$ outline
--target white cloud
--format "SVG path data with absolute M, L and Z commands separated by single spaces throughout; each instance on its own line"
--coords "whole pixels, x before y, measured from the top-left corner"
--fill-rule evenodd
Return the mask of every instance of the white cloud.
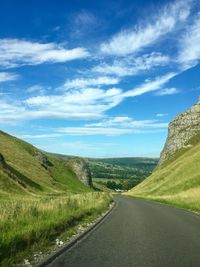
M 31 139 L 40 139 L 45 138 L 43 139 L 50 138 L 55 138 L 63 136 L 63 134 L 53 133 L 49 133 L 51 134 L 25 134 L 20 136 L 20 138 Z
M 168 123 L 159 122 L 158 120 L 135 120 L 129 117 L 125 116 L 119 116 L 121 117 L 116 117 L 105 119 L 100 122 L 96 123 L 85 124 L 84 126 L 87 127 L 108 127 L 127 128 L 135 129 L 152 128 L 157 128 L 159 129 L 168 127 Z
M 86 49 L 82 48 L 76 48 L 67 50 L 59 44 L 51 43 L 40 43 L 17 39 L 0 39 L 0 66 L 7 67 L 7 68 L 25 65 L 35 65 L 43 63 L 47 63 L 64 62 L 72 60 L 84 58 L 90 56 Z
M 12 81 L 18 79 L 19 76 L 17 74 L 13 73 L 4 72 L 0 72 L 0 84 L 1 82 L 5 82 Z
M 160 96 L 170 95 L 177 94 L 179 91 L 175 88 L 166 88 L 162 89 L 159 91 L 155 93 L 155 95 Z
M 42 96 L 30 97 L 26 99 L 22 102 L 17 103 L 13 102 L 2 101 L 1 105 L 0 116 L 0 120 L 28 120 L 40 118 L 50 118 L 79 119 L 94 119 L 102 117 L 106 111 L 119 104 L 123 99 L 121 90 L 116 88 L 111 88 L 107 90 L 90 88 L 82 89 L 70 91 L 64 94 L 58 95 L 50 95 Z
M 70 80 L 67 80 L 61 88 L 62 89 L 67 90 L 65 89 L 79 88 L 92 87 L 104 85 L 114 85 L 119 83 L 119 78 L 118 78 L 103 76 L 104 77 L 90 78 L 86 78 Z
M 117 118 L 113 118 L 106 120 L 105 120 L 99 123 L 88 124 L 84 126 L 78 127 L 66 127 L 55 129 L 54 130 L 54 131 L 67 135 L 77 136 L 81 136 L 98 135 L 113 136 L 129 134 L 138 134 L 153 133 L 157 133 L 162 131 L 168 127 L 168 123 L 161 123 L 155 120 L 146 120 L 140 121 L 134 120 L 130 118 L 125 117 L 125 120 L 123 121 L 122 117 L 115 117 Z M 119 122 L 117 124 L 117 121 L 121 121 Z
M 50 95 L 40 95 L 27 98 L 23 101 L 15 102 L 17 101 L 1 101 L 0 120 L 28 120 L 40 118 L 82 119 L 95 119 L 105 117 L 105 112 L 117 106 L 126 98 L 133 97 L 149 92 L 161 89 L 163 85 L 167 83 L 170 79 L 176 75 L 175 73 L 169 73 L 163 76 L 155 78 L 155 80 L 148 80 L 143 84 L 131 90 L 125 92 L 118 88 L 103 89 L 97 88 L 84 88 L 68 90 L 62 94 Z M 117 120 L 124 120 L 127 118 L 122 118 L 118 117 Z
M 102 63 L 102 64 L 96 66 L 91 70 L 94 72 L 101 73 L 107 75 L 116 75 L 120 77 L 126 76 L 130 76 L 138 74 L 140 72 L 149 70 L 153 68 L 158 67 L 164 66 L 169 63 L 170 60 L 169 57 L 160 53 L 152 52 L 153 53 L 143 55 L 139 57 L 134 57 L 130 56 L 119 60 L 114 60 L 113 64 Z
M 187 69 L 194 66 L 199 62 L 200 56 L 200 14 L 198 14 L 198 16 L 195 20 L 192 25 L 187 28 L 187 30 L 182 37 L 179 42 L 179 47 L 180 51 L 178 57 L 178 61 L 182 66 L 183 69 Z
M 155 117 L 164 117 L 168 115 L 169 114 L 163 113 L 159 113 L 155 115 L 157 116 Z
M 143 48 L 153 44 L 166 34 L 174 30 L 178 24 L 184 22 L 190 14 L 190 6 L 191 0 L 184 0 L 182 1 L 176 1 L 165 7 L 161 12 L 157 14 L 153 20 L 153 22 L 149 23 L 145 26 L 138 26 L 134 29 L 126 30 L 120 32 L 111 38 L 111 40 L 101 44 L 101 52 L 112 55 L 125 55 L 140 51 Z
M 65 127 L 67 128 L 63 128 L 57 129 L 57 132 L 65 133 L 66 135 L 79 136 L 99 135 L 113 136 L 127 134 L 141 133 L 141 131 L 136 129 L 137 130 L 127 128 L 127 129 L 116 128 L 112 127 L 108 128 L 110 127 Z
M 137 88 L 132 90 L 130 90 L 124 93 L 124 96 L 127 97 L 132 97 L 144 94 L 149 92 L 158 90 L 172 78 L 177 75 L 175 74 L 177 73 L 169 73 L 163 76 L 159 77 L 158 76 L 155 80 L 149 81 L 149 80 L 147 81 L 143 84 Z

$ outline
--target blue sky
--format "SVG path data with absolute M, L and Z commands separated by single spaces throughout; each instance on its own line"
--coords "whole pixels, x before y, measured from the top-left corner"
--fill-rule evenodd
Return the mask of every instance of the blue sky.
M 139 156 L 158 157 L 162 149 L 167 135 L 168 123 L 179 113 L 185 110 L 197 101 L 200 91 L 200 3 L 196 0 L 165 1 L 157 0 L 80 1 L 48 0 L 39 1 L 29 0 L 1 0 L 0 19 L 0 122 L 2 130 L 19 137 L 47 151 L 75 155 L 97 157 L 132 156 Z

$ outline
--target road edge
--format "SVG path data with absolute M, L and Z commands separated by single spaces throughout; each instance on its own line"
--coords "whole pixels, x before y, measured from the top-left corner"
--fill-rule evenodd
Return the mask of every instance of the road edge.
M 33 266 L 36 267 L 44 267 L 51 263 L 54 260 L 63 253 L 65 252 L 73 246 L 79 241 L 80 241 L 88 234 L 103 222 L 107 217 L 113 211 L 117 204 L 115 201 L 114 201 L 107 211 L 103 214 L 104 215 L 95 221 L 95 223 L 90 226 L 83 232 L 79 234 L 73 239 L 71 240 L 55 252 L 47 256 L 41 261 L 35 265 Z

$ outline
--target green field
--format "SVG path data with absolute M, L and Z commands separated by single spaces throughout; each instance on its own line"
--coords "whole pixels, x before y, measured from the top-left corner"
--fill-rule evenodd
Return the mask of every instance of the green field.
M 43 251 L 55 245 L 55 239 L 61 236 L 63 241 L 75 232 L 75 228 L 78 224 L 93 220 L 96 216 L 106 210 L 112 200 L 111 195 L 107 193 L 95 192 L 93 188 L 88 187 L 81 182 L 71 166 L 73 162 L 85 164 L 83 159 L 74 158 L 69 160 L 60 158 L 55 155 L 50 155 L 19 139 L 0 131 L 0 208 L 1 212 L 0 217 L 0 266 L 14 266 L 21 263 L 24 258 L 31 259 L 34 253 Z
M 153 170 L 157 165 L 158 159 L 142 158 L 109 158 L 105 159 L 88 159 L 88 164 L 92 174 L 93 181 L 100 183 L 105 186 L 109 187 L 112 189 L 121 189 L 125 190 L 129 189 L 138 184 L 151 174 Z M 111 181 L 115 183 L 112 187 Z
M 193 211 L 200 212 L 200 134 L 198 134 L 189 141 L 190 146 L 179 151 L 167 162 L 159 168 L 149 177 L 143 182 L 128 193 L 133 196 L 155 200 L 175 205 L 181 207 L 189 209 Z

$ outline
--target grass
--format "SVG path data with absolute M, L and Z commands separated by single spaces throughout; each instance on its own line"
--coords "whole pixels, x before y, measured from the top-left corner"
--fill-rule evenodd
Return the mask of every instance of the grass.
M 28 143 L 0 131 L 0 152 L 3 156 L 7 166 L 0 166 L 0 193 L 4 194 L 17 193 L 26 195 L 29 194 L 44 194 L 55 193 L 53 194 L 71 192 L 75 193 L 86 192 L 92 191 L 80 181 L 75 173 L 71 170 L 69 160 L 65 159 L 61 159 L 52 155 L 47 155 Z M 49 165 L 47 168 L 38 158 L 38 155 L 43 155 Z M 73 164 L 73 159 L 71 159 L 71 160 Z
M 198 135 L 193 138 L 189 142 L 192 146 L 178 152 L 174 157 L 174 159 L 169 161 L 165 164 L 159 168 L 149 177 L 143 182 L 131 190 L 128 194 L 133 196 L 150 199 L 170 204 L 187 209 L 200 213 L 200 147 L 200 135 Z
M 1 212 L 0 219 L 0 266 L 15 266 L 16 263 L 22 261 L 37 243 L 46 244 L 54 243 L 57 236 L 67 230 L 69 230 L 76 224 L 81 222 L 87 217 L 96 215 L 104 211 L 112 200 L 111 195 L 104 193 L 87 193 L 68 196 L 50 197 L 18 197 L 0 198 L 0 208 Z
M 51 155 L 39 150 L 35 147 L 26 142 L 0 131 L 0 153 L 4 159 L 0 165 L 0 266 L 16 266 L 17 263 L 21 264 L 23 259 L 30 258 L 36 251 L 43 251 L 55 244 L 55 239 L 59 237 L 66 238 L 75 232 L 75 227 L 86 221 L 95 217 L 107 209 L 109 204 L 112 200 L 111 194 L 105 193 L 95 192 L 93 188 L 88 187 L 81 182 L 73 169 L 74 160 L 79 162 L 87 168 L 86 162 L 82 159 L 65 158 L 61 158 L 55 155 Z

